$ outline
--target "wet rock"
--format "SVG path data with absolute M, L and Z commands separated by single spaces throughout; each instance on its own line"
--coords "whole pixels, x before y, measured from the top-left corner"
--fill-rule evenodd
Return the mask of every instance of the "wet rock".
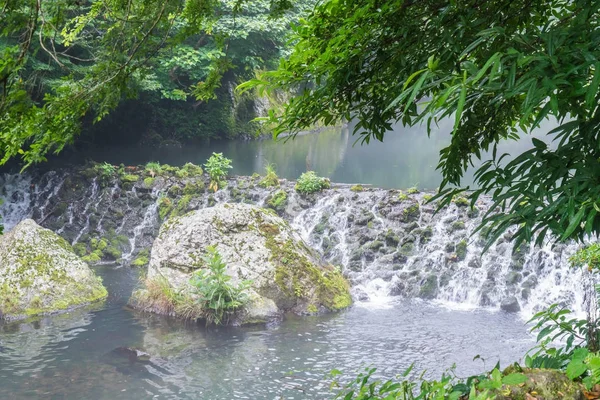
M 233 284 L 238 284 L 244 280 L 251 280 L 249 295 L 251 300 L 241 311 L 231 316 L 230 323 L 237 324 L 265 323 L 278 318 L 285 312 L 293 312 L 299 314 L 311 314 L 321 311 L 335 311 L 348 307 L 351 302 L 349 287 L 339 270 L 322 262 L 320 256 L 305 243 L 289 224 L 271 211 L 244 204 L 220 203 L 211 208 L 193 211 L 181 216 L 171 217 L 163 224 L 152 248 L 146 288 L 136 292 L 132 300 L 133 306 L 147 311 L 179 315 L 177 304 L 169 304 L 165 307 L 152 296 L 154 281 L 165 278 L 172 288 L 193 303 L 195 293 L 190 281 L 193 272 L 205 267 L 202 261 L 208 246 L 215 246 L 221 255 Z M 192 317 L 203 317 L 200 313 Z
M 0 317 L 7 319 L 18 319 L 41 314 L 58 312 L 85 305 L 106 297 L 107 293 L 100 280 L 87 265 L 74 252 L 72 247 L 63 238 L 49 230 L 41 227 L 29 218 L 22 221 L 11 230 L 0 238 Z
M 418 297 L 425 299 L 433 299 L 437 296 L 438 286 L 438 279 L 436 275 L 429 275 L 421 284 L 419 292 Z
M 507 312 L 514 313 L 518 312 L 522 309 L 521 308 L 517 299 L 515 296 L 511 296 L 502 300 L 500 307 L 502 310 Z
M 511 271 L 507 276 L 506 280 L 506 284 L 509 285 L 514 285 L 521 281 L 523 277 L 522 276 L 519 272 Z
M 531 275 L 527 277 L 527 279 L 520 285 L 524 288 L 530 289 L 535 287 L 538 283 L 538 280 L 536 276 L 535 275 Z
M 481 258 L 479 257 L 474 257 L 467 263 L 468 267 L 473 268 L 481 268 L 482 264 Z

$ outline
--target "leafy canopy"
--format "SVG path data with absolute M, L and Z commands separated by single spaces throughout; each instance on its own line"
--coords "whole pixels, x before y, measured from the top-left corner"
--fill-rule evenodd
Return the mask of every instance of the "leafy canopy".
M 240 87 L 241 91 L 250 89 L 295 91 L 297 96 L 289 100 L 281 113 L 271 112 L 269 120 L 277 125 L 275 135 L 285 131 L 297 132 L 318 122 L 329 124 L 342 119 L 358 121 L 355 132 L 367 143 L 372 139 L 382 140 L 394 121 L 409 126 L 425 123 L 429 131 L 441 119 L 454 118 L 451 144 L 441 151 L 439 167 L 443 174 L 440 192 L 444 205 L 450 202 L 453 195 L 468 188 L 459 188 L 465 170 L 485 151 L 492 151 L 492 157 L 476 173 L 476 189 L 471 198 L 474 203 L 480 194 L 492 194 L 494 203 L 482 224 L 491 226 L 490 244 L 511 225 L 517 225 L 516 244 L 534 239 L 541 243 L 549 231 L 564 240 L 600 231 L 600 130 L 599 89 L 600 81 L 600 2 L 591 0 L 535 0 L 524 2 L 505 0 L 476 1 L 406 0 L 330 0 L 317 6 L 309 17 L 295 28 L 296 47 L 288 59 L 282 60 L 277 70 L 261 74 Z M 533 138 L 534 147 L 508 162 L 496 150 L 497 143 L 505 139 L 517 139 L 523 132 L 528 133 L 548 118 L 559 120 L 560 126 L 547 135 L 557 143 L 553 147 Z
M 100 121 L 125 98 L 135 97 L 142 90 L 159 92 L 163 98 L 181 100 L 192 94 L 199 100 L 212 99 L 226 71 L 234 67 L 255 68 L 262 62 L 259 50 L 265 47 L 265 55 L 277 58 L 285 39 L 284 33 L 292 17 L 268 24 L 270 16 L 281 16 L 293 6 L 289 0 L 84 0 L 7 0 L 0 2 L 0 165 L 13 158 L 21 158 L 26 166 L 44 160 L 47 153 L 61 151 L 80 132 L 82 122 Z M 253 37 L 251 44 L 243 46 L 243 38 Z

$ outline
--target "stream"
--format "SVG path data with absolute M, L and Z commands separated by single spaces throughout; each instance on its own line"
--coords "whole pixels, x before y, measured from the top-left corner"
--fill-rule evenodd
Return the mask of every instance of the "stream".
M 455 310 L 418 300 L 401 300 L 383 305 L 359 304 L 341 314 L 316 317 L 289 317 L 279 325 L 266 328 L 212 328 L 162 317 L 133 312 L 126 307 L 126 301 L 138 278 L 136 270 L 107 266 L 96 267 L 110 293 L 106 303 L 91 310 L 81 310 L 31 323 L 0 323 L 0 398 L 5 399 L 43 398 L 48 399 L 309 399 L 331 398 L 329 371 L 336 368 L 352 376 L 367 366 L 377 367 L 379 376 L 391 378 L 415 362 L 415 371 L 427 370 L 426 377 L 437 377 L 456 362 L 458 375 L 464 377 L 481 371 L 484 366 L 481 360 L 472 360 L 478 354 L 485 360 L 485 367 L 490 368 L 499 360 L 504 366 L 520 359 L 534 342 L 518 315 L 483 310 L 467 311 Z M 140 349 L 149 354 L 149 359 L 132 357 L 123 347 Z
M 407 204 L 398 200 L 398 192 L 386 188 L 435 188 L 440 180 L 434 164 L 440 149 L 448 143 L 448 136 L 439 133 L 429 140 L 421 128 L 387 136 L 386 143 L 354 147 L 349 127 L 299 137 L 289 143 L 268 141 L 215 143 L 206 148 L 152 149 L 107 149 L 51 161 L 45 170 L 22 174 L 0 173 L 1 196 L 5 199 L 0 211 L 7 230 L 23 218 L 31 217 L 75 244 L 111 230 L 130 239 L 123 249 L 123 263 L 94 266 L 108 290 L 109 298 L 103 303 L 61 315 L 25 322 L 0 322 L 0 398 L 5 399 L 315 399 L 332 398 L 330 371 L 338 368 L 348 380 L 367 367 L 375 366 L 379 377 L 392 378 L 414 363 L 414 376 L 438 377 L 455 363 L 457 376 L 465 377 L 493 367 L 499 361 L 503 367 L 520 360 L 535 342 L 525 322 L 533 313 L 555 301 L 582 310 L 578 276 L 570 271 L 565 260 L 575 249 L 569 245 L 524 248 L 519 255 L 511 255 L 510 242 L 503 238 L 481 257 L 482 242 L 470 236 L 480 217 L 454 205 L 436 216 L 418 193 Z M 84 159 L 130 165 L 154 161 L 180 166 L 189 161 L 201 164 L 212 151 L 220 151 L 234 160 L 234 174 L 247 175 L 264 172 L 265 163 L 274 163 L 281 178 L 292 179 L 311 168 L 335 182 L 372 184 L 374 188 L 358 193 L 341 184 L 308 202 L 295 195 L 292 182 L 283 182 L 281 189 L 287 192 L 291 203 L 281 213 L 309 244 L 322 252 L 327 261 L 341 266 L 352 284 L 355 305 L 340 314 L 310 317 L 287 317 L 281 324 L 264 327 L 210 327 L 132 311 L 126 304 L 143 271 L 127 266 L 141 249 L 149 249 L 159 227 L 157 201 L 175 182 L 159 180 L 152 189 L 122 188 L 117 183 L 101 186 L 95 179 L 88 183 L 68 166 L 81 165 Z M 197 208 L 210 206 L 210 202 L 245 201 L 264 206 L 270 190 L 253 187 L 242 177 L 229 179 L 228 189 L 194 198 L 190 205 Z M 510 313 L 499 310 L 507 299 L 513 299 L 520 312 Z M 503 151 L 518 152 L 530 145 L 526 143 L 509 143 Z M 419 205 L 414 220 L 405 221 L 408 204 Z M 457 260 L 455 253 L 458 242 L 465 241 L 465 256 Z M 485 211 L 490 201 L 483 199 L 477 206 Z

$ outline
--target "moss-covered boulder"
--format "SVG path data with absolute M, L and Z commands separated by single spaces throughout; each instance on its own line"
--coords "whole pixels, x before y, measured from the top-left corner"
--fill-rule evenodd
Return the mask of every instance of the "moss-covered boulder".
M 107 293 L 100 280 L 87 265 L 75 253 L 70 245 L 61 237 L 49 230 L 41 227 L 32 220 L 28 219 L 21 222 L 6 234 L 0 237 L 0 316 L 5 319 L 19 319 L 40 314 L 53 313 L 88 304 L 106 297 Z
M 170 218 L 164 223 L 153 245 L 147 278 L 146 288 L 134 294 L 132 304 L 136 307 L 155 312 L 184 316 L 169 300 L 168 293 L 176 293 L 180 296 L 194 296 L 190 281 L 192 273 L 198 269 L 206 267 L 202 260 L 208 246 L 215 246 L 222 256 L 234 284 L 246 280 L 251 280 L 250 301 L 232 322 L 238 324 L 263 323 L 280 317 L 283 313 L 312 314 L 344 309 L 352 303 L 348 284 L 338 269 L 321 262 L 321 257 L 305 243 L 289 224 L 272 211 L 245 204 L 219 204 L 214 207 L 190 212 L 184 215 Z M 155 295 L 157 286 L 167 296 Z
M 503 385 L 501 389 L 492 391 L 490 399 L 501 400 L 552 400 L 556 399 L 571 400 L 582 400 L 586 399 L 581 385 L 569 379 L 562 371 L 550 369 L 524 369 L 521 373 L 527 378 L 524 383 L 517 385 Z

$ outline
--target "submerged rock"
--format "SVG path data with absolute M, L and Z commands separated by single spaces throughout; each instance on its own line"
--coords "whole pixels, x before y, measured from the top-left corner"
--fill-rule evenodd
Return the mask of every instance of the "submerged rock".
M 0 317 L 7 319 L 18 319 L 40 314 L 57 312 L 84 305 L 106 297 L 107 293 L 100 280 L 87 265 L 74 253 L 72 248 L 63 238 L 49 230 L 41 227 L 29 218 L 22 221 L 0 239 Z
M 521 308 L 517 299 L 515 296 L 511 296 L 506 298 L 501 302 L 500 307 L 503 311 L 514 313 L 518 312 L 522 309 Z
M 232 323 L 239 324 L 263 323 L 280 318 L 282 313 L 311 314 L 328 311 L 335 311 L 348 307 L 351 302 L 348 284 L 337 269 L 322 262 L 318 254 L 307 246 L 289 224 L 271 211 L 245 204 L 232 204 L 226 203 L 167 219 L 153 245 L 147 279 L 146 288 L 136 292 L 132 301 L 134 307 L 153 312 L 185 316 L 178 306 L 164 297 L 152 295 L 157 281 L 162 281 L 161 285 L 193 299 L 194 295 L 190 280 L 193 272 L 205 266 L 202 260 L 208 246 L 216 246 L 227 266 L 227 274 L 232 278 L 231 283 L 237 284 L 244 280 L 251 280 L 250 301 L 243 311 L 234 316 Z

